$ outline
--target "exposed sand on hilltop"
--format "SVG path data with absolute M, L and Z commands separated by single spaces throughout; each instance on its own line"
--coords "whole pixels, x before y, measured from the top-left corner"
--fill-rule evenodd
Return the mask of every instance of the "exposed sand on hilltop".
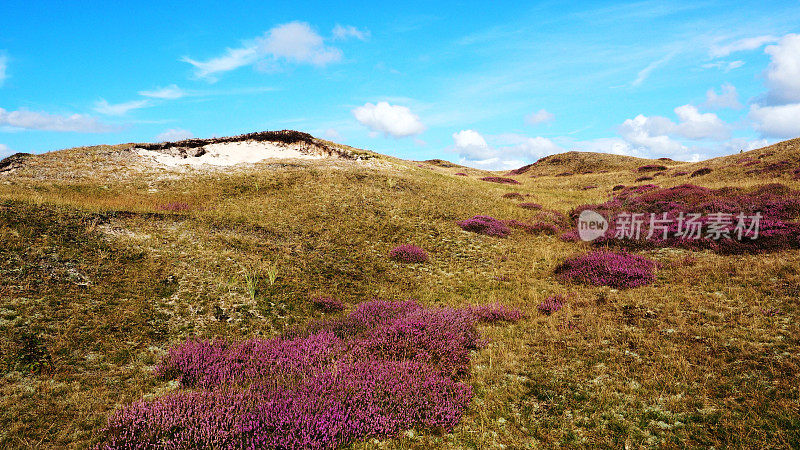
M 139 149 L 138 154 L 145 157 L 149 157 L 161 164 L 168 166 L 188 165 L 197 166 L 205 164 L 217 166 L 230 166 L 245 163 L 254 163 L 268 159 L 320 159 L 326 157 L 321 154 L 315 154 L 301 151 L 299 145 L 293 144 L 286 145 L 263 141 L 249 141 L 217 143 L 209 144 L 201 147 L 199 156 L 167 154 L 159 151 Z

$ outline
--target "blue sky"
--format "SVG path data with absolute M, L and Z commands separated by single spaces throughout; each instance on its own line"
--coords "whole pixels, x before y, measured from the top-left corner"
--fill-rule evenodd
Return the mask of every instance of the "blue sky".
M 19 151 L 38 153 L 75 146 L 232 135 L 262 130 L 295 129 L 340 142 L 409 159 L 441 158 L 490 169 L 517 167 L 549 154 L 572 150 L 612 152 L 637 156 L 697 160 L 753 148 L 800 135 L 800 2 L 659 2 L 363 2 L 339 7 L 326 2 L 137 2 L 122 6 L 113 2 L 40 2 L 5 0 L 0 8 L 0 156 Z

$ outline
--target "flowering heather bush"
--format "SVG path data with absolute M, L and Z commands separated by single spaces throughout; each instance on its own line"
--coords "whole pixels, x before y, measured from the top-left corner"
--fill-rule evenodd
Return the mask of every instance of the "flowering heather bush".
M 502 177 L 491 176 L 489 177 L 484 177 L 480 178 L 480 180 L 490 182 L 492 182 L 504 184 L 520 184 L 520 182 L 514 179 L 510 178 Z
M 689 174 L 689 172 L 683 171 L 678 171 L 672 174 L 673 177 L 684 176 Z
M 191 209 L 190 205 L 185 202 L 170 202 L 165 204 L 159 205 L 158 209 L 163 211 L 180 212 L 187 211 Z
M 410 263 L 422 263 L 428 261 L 428 255 L 426 251 L 419 247 L 409 244 L 403 244 L 392 249 L 389 253 L 391 259 L 399 262 Z
M 189 341 L 172 349 L 157 368 L 159 377 L 179 379 L 184 389 L 149 401 L 139 401 L 124 407 L 111 416 L 106 429 L 106 440 L 99 448 L 336 448 L 358 439 L 396 435 L 409 428 L 449 431 L 458 423 L 473 396 L 471 387 L 458 379 L 467 373 L 470 350 L 479 346 L 476 322 L 516 321 L 522 317 L 521 312 L 494 305 L 461 309 L 424 309 L 414 302 L 372 301 L 361 305 L 338 323 L 350 323 L 342 337 L 323 329 L 335 322 L 327 321 L 314 322 L 305 330 L 274 339 L 255 339 L 237 344 L 214 341 Z
M 502 198 L 511 199 L 515 199 L 522 200 L 524 197 L 524 195 L 518 192 L 510 192 L 502 195 Z
M 666 157 L 661 157 L 659 158 L 658 159 L 658 160 L 665 161 L 674 161 L 670 158 Z
M 539 312 L 546 315 L 550 315 L 556 312 L 562 308 L 566 301 L 563 295 L 557 295 L 549 297 L 540 303 L 537 308 Z
M 645 165 L 637 168 L 638 173 L 639 172 L 651 172 L 662 171 L 667 170 L 667 167 L 662 165 Z
M 690 177 L 694 177 L 701 176 L 708 174 L 712 172 L 712 169 L 705 167 L 706 168 L 702 168 L 698 169 L 691 173 Z
M 329 296 L 320 296 L 312 298 L 312 303 L 318 308 L 324 311 L 329 312 L 343 311 L 345 308 L 344 304 L 341 301 Z
M 649 181 L 654 179 L 652 178 L 654 177 L 649 176 L 644 176 L 636 178 L 635 182 Z
M 516 322 L 526 317 L 519 309 L 511 309 L 499 303 L 492 303 L 494 304 L 478 305 L 470 307 L 470 311 L 477 321 L 483 323 L 512 322 Z
M 466 173 L 458 172 L 459 173 L 455 173 L 454 175 L 461 176 L 467 176 L 467 174 Z
M 644 257 L 627 253 L 622 253 L 602 250 L 592 252 L 567 259 L 555 269 L 556 276 L 564 281 L 574 282 L 584 284 L 608 286 L 621 289 L 641 286 L 652 283 L 655 278 L 656 263 Z
M 619 191 L 611 200 L 601 204 L 580 206 L 571 211 L 570 216 L 574 222 L 582 210 L 588 209 L 596 211 L 608 218 L 612 218 L 605 236 L 592 242 L 597 245 L 610 245 L 634 248 L 676 247 L 697 250 L 707 249 L 724 254 L 762 253 L 795 248 L 800 248 L 800 223 L 796 222 L 800 214 L 800 193 L 780 184 L 772 184 L 749 190 L 730 188 L 713 189 L 689 184 L 685 184 L 661 190 L 654 186 L 645 190 L 626 188 Z M 641 229 L 642 239 L 614 239 L 617 226 L 615 217 L 621 212 L 630 213 L 644 213 L 644 222 Z M 701 214 L 697 222 L 703 226 L 703 234 L 697 239 L 689 239 L 675 236 L 681 214 L 685 217 L 689 214 Z M 757 239 L 750 239 L 753 233 L 744 233 L 739 240 L 735 228 L 738 214 L 752 215 L 757 213 L 761 214 Z M 733 215 L 732 223 L 721 226 L 721 230 L 732 238 L 713 239 L 706 233 L 714 212 Z M 643 239 L 649 232 L 649 218 L 651 213 L 661 220 L 666 213 L 668 237 L 664 238 L 663 229 L 656 229 L 650 239 Z M 573 239 L 570 233 L 565 239 Z
M 463 230 L 491 236 L 502 237 L 506 237 L 510 232 L 509 227 L 502 221 L 489 216 L 477 215 L 471 218 L 457 223 Z
M 518 204 L 518 206 L 524 209 L 533 210 L 538 210 L 542 209 L 542 205 L 536 203 L 528 202 L 526 203 L 522 203 Z
M 617 191 L 625 188 L 625 185 L 615 185 L 612 189 L 612 191 Z

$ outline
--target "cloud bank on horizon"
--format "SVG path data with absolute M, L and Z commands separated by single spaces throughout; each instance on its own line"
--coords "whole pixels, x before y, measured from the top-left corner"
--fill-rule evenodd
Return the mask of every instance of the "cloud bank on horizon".
M 353 145 L 412 159 L 442 158 L 485 169 L 512 169 L 551 154 L 575 150 L 694 161 L 754 148 L 800 135 L 800 13 L 792 1 L 745 4 L 675 2 L 667 6 L 651 1 L 601 6 L 588 2 L 522 5 L 509 3 L 482 14 L 487 5 L 475 1 L 471 13 L 453 18 L 447 2 L 409 12 L 378 4 L 347 12 L 285 5 L 266 11 L 257 3 L 237 9 L 211 3 L 181 5 L 182 20 L 167 28 L 157 24 L 175 12 L 157 4 L 122 15 L 109 5 L 87 14 L 83 5 L 65 5 L 60 14 L 46 15 L 28 3 L 12 1 L 9 13 L 0 18 L 0 27 L 10 39 L 0 40 L 0 156 L 15 151 L 41 152 L 82 144 L 176 140 L 197 136 L 230 135 L 266 129 L 294 128 Z M 66 29 L 75 31 L 70 42 L 52 39 Z

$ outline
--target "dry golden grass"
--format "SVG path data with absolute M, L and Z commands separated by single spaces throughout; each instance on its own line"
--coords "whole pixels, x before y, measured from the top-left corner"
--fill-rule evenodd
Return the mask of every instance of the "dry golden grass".
M 150 169 L 123 152 L 127 145 L 72 149 L 33 158 L 28 166 L 0 179 L 0 343 L 4 371 L 0 383 L 0 446 L 14 448 L 85 448 L 99 441 L 105 417 L 121 404 L 174 389 L 174 385 L 153 379 L 149 371 L 168 347 L 190 336 L 236 339 L 276 333 L 321 314 L 308 301 L 314 295 L 331 295 L 351 305 L 371 298 L 415 298 L 428 305 L 460 305 L 498 301 L 523 309 L 531 318 L 509 327 L 483 326 L 489 345 L 474 353 L 471 380 L 476 394 L 468 413 L 453 433 L 440 436 L 412 430 L 397 438 L 356 443 L 354 448 L 381 448 L 696 447 L 784 448 L 800 445 L 800 363 L 797 320 L 800 291 L 800 255 L 795 251 L 759 256 L 732 257 L 667 249 L 646 253 L 663 264 L 653 285 L 627 290 L 561 284 L 552 276 L 553 268 L 567 256 L 585 250 L 584 244 L 566 243 L 555 237 L 515 233 L 505 240 L 463 232 L 454 222 L 478 214 L 525 221 L 532 213 L 501 195 L 519 191 L 544 207 L 565 212 L 577 205 L 605 200 L 615 184 L 633 185 L 641 162 L 608 155 L 602 160 L 609 172 L 557 177 L 545 174 L 513 176 L 521 185 L 503 185 L 477 180 L 488 173 L 430 162 L 406 162 L 379 155 L 367 161 L 297 161 L 206 172 Z M 716 169 L 709 175 L 693 178 L 657 177 L 653 182 L 668 187 L 689 181 L 712 187 L 780 182 L 799 188 L 789 173 L 747 178 L 727 167 L 736 155 L 698 165 Z M 401 243 L 412 243 L 428 250 L 432 261 L 423 265 L 403 265 L 387 259 L 388 250 Z M 550 317 L 537 314 L 536 305 L 553 294 L 572 294 L 566 307 Z M 797 143 L 790 142 L 764 158 L 797 158 Z M 180 212 L 163 211 L 162 204 L 184 201 L 191 209 Z M 670 172 L 695 165 L 670 162 Z

